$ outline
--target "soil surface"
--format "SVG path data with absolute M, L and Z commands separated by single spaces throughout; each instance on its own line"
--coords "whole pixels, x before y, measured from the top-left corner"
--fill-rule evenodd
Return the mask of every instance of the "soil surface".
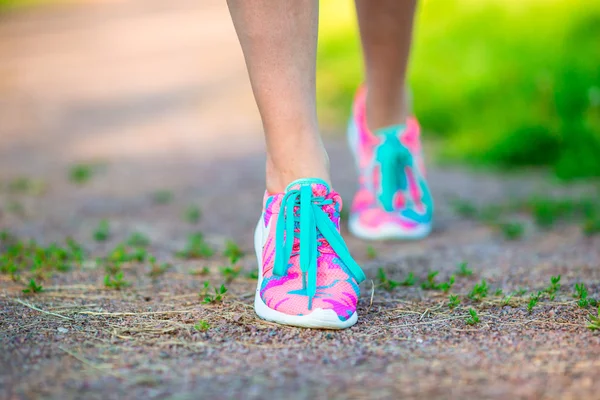
M 262 205 L 264 153 L 260 124 L 237 43 L 224 1 L 111 0 L 43 7 L 0 16 L 0 230 L 46 245 L 72 237 L 86 248 L 85 260 L 70 270 L 36 277 L 45 290 L 32 295 L 21 292 L 31 277 L 26 271 L 19 280 L 0 274 L 0 398 L 102 399 L 155 398 L 185 399 L 206 398 L 396 398 L 597 399 L 600 395 L 600 336 L 586 328 L 594 307 L 580 308 L 572 295 L 574 283 L 585 282 L 591 298 L 600 296 L 600 236 L 586 237 L 577 223 L 562 223 L 549 230 L 536 229 L 524 216 L 526 231 L 522 240 L 507 241 L 498 230 L 458 215 L 453 198 L 472 199 L 478 205 L 506 203 L 533 193 L 565 191 L 538 175 L 502 176 L 431 165 L 429 175 L 437 205 L 435 232 L 424 241 L 366 243 L 343 233 L 351 250 L 369 278 L 362 286 L 358 325 L 343 331 L 318 331 L 279 326 L 257 319 L 251 306 L 255 287 L 252 233 Z M 172 268 L 153 270 L 150 261 L 125 263 L 121 269 L 130 285 L 119 290 L 105 287 L 105 268 L 97 260 L 135 232 L 143 233 L 151 240 L 147 251 Z M 348 204 L 356 184 L 351 156 L 339 134 L 328 139 L 334 185 Z M 464 261 L 474 274 L 457 278 L 450 291 L 463 302 L 451 311 L 447 293 L 420 288 L 429 271 L 439 271 L 436 282 L 446 281 Z M 175 256 L 193 232 L 201 232 L 218 254 L 206 259 L 182 259 Z M 238 243 L 246 255 L 236 264 L 242 269 L 232 282 L 222 268 L 229 262 L 221 254 L 229 239 Z M 531 294 L 545 289 L 555 275 L 561 275 L 561 287 L 553 301 L 544 295 L 530 313 L 527 309 Z M 202 304 L 204 282 L 217 287 L 224 283 L 229 288 L 222 302 Z M 377 274 L 380 267 L 391 280 L 402 281 L 413 271 L 418 284 L 387 290 Z M 78 162 L 90 167 L 91 179 L 76 185 L 68 174 Z M 491 289 L 479 302 L 466 297 L 483 278 Z M 93 240 L 101 219 L 110 222 L 106 241 Z M 477 310 L 480 323 L 466 324 L 470 308 Z M 202 211 L 198 223 L 193 221 L 192 205 Z M 29 183 L 19 188 L 9 183 L 24 178 Z

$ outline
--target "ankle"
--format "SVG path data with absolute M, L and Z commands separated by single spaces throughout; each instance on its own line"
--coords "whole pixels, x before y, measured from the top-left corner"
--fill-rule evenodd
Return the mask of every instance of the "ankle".
M 371 132 L 373 132 L 386 127 L 405 124 L 409 116 L 409 109 L 407 91 L 402 89 L 398 94 L 392 93 L 385 93 L 379 94 L 369 90 L 366 97 L 366 118 L 367 124 Z
M 284 192 L 287 186 L 293 181 L 304 178 L 319 178 L 330 184 L 329 161 L 327 154 L 323 148 L 322 151 L 313 152 L 303 155 L 296 153 L 294 157 L 290 157 L 284 161 L 277 162 L 272 156 L 267 155 L 266 170 L 266 186 L 267 192 L 272 194 Z

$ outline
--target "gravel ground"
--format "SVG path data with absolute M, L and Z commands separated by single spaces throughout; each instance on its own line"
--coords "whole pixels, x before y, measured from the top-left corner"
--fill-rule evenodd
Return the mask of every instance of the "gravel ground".
M 316 331 L 279 326 L 256 319 L 251 306 L 255 281 L 249 274 L 256 268 L 252 245 L 252 229 L 258 217 L 263 189 L 263 147 L 258 117 L 225 5 L 218 1 L 117 1 L 58 6 L 0 16 L 0 216 L 0 229 L 46 244 L 72 237 L 83 244 L 89 255 L 81 267 L 44 278 L 42 294 L 24 295 L 22 283 L 0 274 L 0 398 L 103 399 L 146 398 L 402 398 L 595 399 L 600 391 L 600 336 L 586 328 L 592 308 L 579 308 L 572 296 L 574 283 L 585 282 L 591 298 L 600 296 L 600 237 L 585 237 L 576 223 L 567 222 L 547 231 L 538 230 L 521 214 L 527 230 L 522 240 L 508 241 L 494 228 L 458 216 L 451 199 L 475 197 L 477 205 L 506 203 L 533 193 L 586 190 L 582 187 L 558 188 L 538 174 L 507 177 L 431 165 L 430 178 L 438 208 L 435 232 L 424 241 L 367 243 L 347 236 L 348 245 L 367 273 L 359 308 L 359 324 L 345 331 Z M 150 240 L 149 251 L 161 262 L 174 264 L 166 272 L 152 274 L 148 262 L 125 264 L 122 272 L 131 286 L 118 291 L 104 287 L 105 270 L 94 262 L 134 232 L 143 232 Z M 227 279 L 220 270 L 228 262 L 221 254 L 227 240 L 235 240 L 246 254 L 239 263 L 241 274 L 228 284 L 224 301 L 206 305 L 199 296 L 206 280 L 217 287 Z M 342 140 L 331 137 L 328 142 L 335 186 L 348 204 L 356 180 L 349 153 Z M 467 262 L 474 275 L 458 278 L 450 293 L 460 296 L 462 304 L 450 311 L 447 294 L 418 287 L 431 270 L 439 271 L 438 281 L 448 280 L 461 262 Z M 202 232 L 219 253 L 207 259 L 182 260 L 174 256 L 192 232 Z M 553 301 L 545 297 L 528 313 L 529 295 L 547 287 L 551 276 L 560 275 L 562 287 Z M 77 185 L 67 178 L 75 163 L 92 163 L 94 173 L 88 183 Z M 390 280 L 402 280 L 413 271 L 418 285 L 387 290 L 377 275 L 382 267 Z M 482 278 L 490 285 L 489 295 L 479 302 L 466 296 Z M 103 218 L 110 222 L 110 237 L 104 243 L 93 240 L 93 232 Z M 25 177 L 35 184 L 16 193 L 6 183 Z M 191 223 L 182 216 L 192 204 L 202 210 L 199 222 Z M 157 191 L 169 191 L 174 199 L 166 205 L 152 199 Z M 465 323 L 471 307 L 477 310 L 481 322 L 471 326 Z M 193 328 L 200 319 L 211 326 L 205 332 Z M 518 292 L 507 301 L 494 291 Z

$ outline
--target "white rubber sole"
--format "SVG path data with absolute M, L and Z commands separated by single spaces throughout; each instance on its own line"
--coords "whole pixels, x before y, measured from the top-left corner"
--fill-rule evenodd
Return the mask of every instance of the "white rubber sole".
M 431 224 L 419 224 L 416 228 L 407 229 L 401 226 L 394 224 L 385 224 L 376 228 L 367 227 L 360 224 L 359 218 L 351 216 L 348 225 L 348 230 L 355 236 L 367 240 L 383 240 L 387 239 L 404 240 L 416 240 L 425 238 L 431 231 Z
M 343 329 L 351 327 L 357 322 L 358 316 L 355 311 L 351 317 L 345 321 L 340 320 L 335 311 L 328 309 L 314 309 L 309 315 L 290 315 L 271 309 L 265 304 L 260 295 L 260 289 L 262 285 L 263 276 L 262 271 L 262 258 L 263 236 L 262 217 L 255 231 L 255 248 L 258 264 L 258 280 L 254 304 L 255 312 L 261 319 L 285 325 L 307 328 L 330 329 Z

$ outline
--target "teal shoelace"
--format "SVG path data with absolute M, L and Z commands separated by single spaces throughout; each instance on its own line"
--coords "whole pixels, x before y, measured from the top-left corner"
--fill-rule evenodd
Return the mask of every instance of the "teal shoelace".
M 426 209 L 424 214 L 420 214 L 413 210 L 414 205 L 411 196 L 405 196 L 406 200 L 405 208 L 400 214 L 417 222 L 430 222 L 433 209 L 433 201 L 426 183 L 424 179 L 418 175 L 417 170 L 414 165 L 414 159 L 408 148 L 401 143 L 398 137 L 398 130 L 404 128 L 395 126 L 380 131 L 379 135 L 384 137 L 383 143 L 377 148 L 376 155 L 376 160 L 380 166 L 380 177 L 381 191 L 378 198 L 382 206 L 386 211 L 390 212 L 394 211 L 394 196 L 399 191 L 408 192 L 408 180 L 406 174 L 406 166 L 411 167 L 420 188 L 422 196 L 421 200 Z
M 290 265 L 289 260 L 292 254 L 295 237 L 300 239 L 300 268 L 302 273 L 303 285 L 306 289 L 306 293 L 309 299 L 308 310 L 312 309 L 312 301 L 317 291 L 317 259 L 319 255 L 317 229 L 333 250 L 348 269 L 353 278 L 359 283 L 365 280 L 365 275 L 360 267 L 351 256 L 343 239 L 327 213 L 322 210 L 323 206 L 332 204 L 334 200 L 319 196 L 315 196 L 310 185 L 302 185 L 296 190 L 290 190 L 284 195 L 276 228 L 275 243 L 276 253 L 273 274 L 280 276 L 285 276 Z M 299 228 L 295 230 L 297 223 Z

